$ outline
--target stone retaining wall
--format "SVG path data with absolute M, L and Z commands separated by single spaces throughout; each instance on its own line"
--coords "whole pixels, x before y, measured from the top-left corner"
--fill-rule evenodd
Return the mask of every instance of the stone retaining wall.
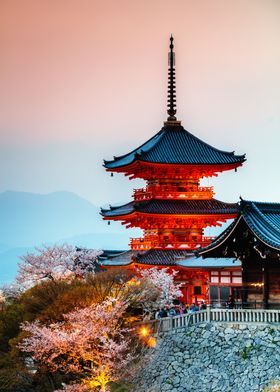
M 222 324 L 210 323 L 192 326 L 182 331 L 172 331 L 159 337 L 156 349 L 151 353 L 151 357 L 146 367 L 141 372 L 140 376 L 136 379 L 133 391 L 138 392 L 162 392 L 166 391 L 179 392 L 240 392 L 261 391 L 271 380 L 280 378 L 280 330 L 278 326 L 264 325 L 230 324 Z

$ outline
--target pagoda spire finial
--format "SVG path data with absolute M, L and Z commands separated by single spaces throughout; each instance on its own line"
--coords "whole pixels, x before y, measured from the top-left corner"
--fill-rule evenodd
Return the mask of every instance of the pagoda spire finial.
M 172 35 L 170 37 L 170 51 L 168 57 L 168 66 L 169 64 L 168 73 L 168 97 L 167 104 L 168 110 L 167 108 L 168 117 L 167 121 L 170 122 L 176 121 L 177 119 L 175 115 L 176 113 L 176 91 L 175 70 L 175 54 L 173 51 L 174 46 L 173 43 L 174 39 Z

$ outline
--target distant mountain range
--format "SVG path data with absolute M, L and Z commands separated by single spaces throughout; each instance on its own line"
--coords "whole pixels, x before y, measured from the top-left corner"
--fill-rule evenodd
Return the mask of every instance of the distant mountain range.
M 109 226 L 104 222 L 99 214 L 99 208 L 88 201 L 73 193 L 67 192 L 56 192 L 48 194 L 37 194 L 21 192 L 8 191 L 0 194 L 0 285 L 14 279 L 16 272 L 16 265 L 19 260 L 18 257 L 37 246 L 44 244 L 61 243 L 66 242 L 74 245 L 102 249 L 125 249 L 128 247 L 129 237 L 132 233 L 125 232 L 121 233 L 121 226 L 118 224 Z

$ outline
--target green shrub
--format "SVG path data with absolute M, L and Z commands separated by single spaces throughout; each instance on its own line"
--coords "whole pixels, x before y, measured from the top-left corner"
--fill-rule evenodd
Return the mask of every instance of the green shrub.
M 254 346 L 252 345 L 244 347 L 241 353 L 241 356 L 243 360 L 247 359 L 250 352 L 253 350 Z

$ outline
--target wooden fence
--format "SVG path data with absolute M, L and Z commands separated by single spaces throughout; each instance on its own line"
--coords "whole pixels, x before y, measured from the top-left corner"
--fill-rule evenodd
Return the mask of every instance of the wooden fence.
M 141 324 L 149 327 L 152 333 L 163 332 L 179 329 L 186 328 L 191 325 L 211 322 L 234 323 L 267 323 L 280 324 L 280 310 L 254 309 L 213 309 L 209 307 L 209 309 L 187 314 L 164 318 L 157 320 L 153 320 L 142 323 Z

